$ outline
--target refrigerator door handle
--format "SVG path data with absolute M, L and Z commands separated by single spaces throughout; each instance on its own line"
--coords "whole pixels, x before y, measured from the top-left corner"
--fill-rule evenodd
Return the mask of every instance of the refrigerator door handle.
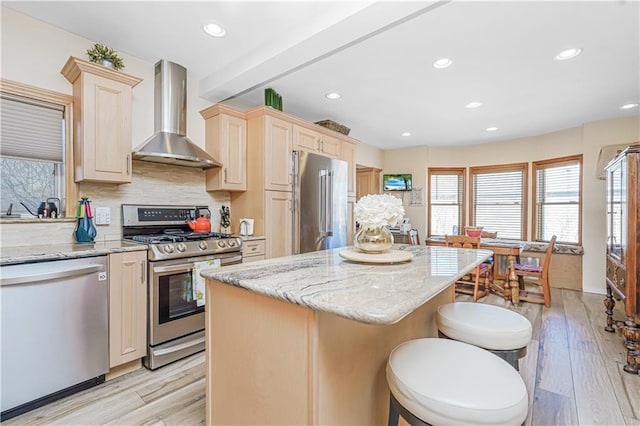
M 319 221 L 318 225 L 319 231 L 319 235 L 322 237 L 326 236 L 327 226 L 327 182 L 328 170 L 320 170 L 319 173 L 319 213 Z
M 333 236 L 333 212 L 334 208 L 333 203 L 333 183 L 334 171 L 330 169 L 327 174 L 326 195 L 326 199 L 325 203 L 326 207 L 325 220 L 325 236 Z

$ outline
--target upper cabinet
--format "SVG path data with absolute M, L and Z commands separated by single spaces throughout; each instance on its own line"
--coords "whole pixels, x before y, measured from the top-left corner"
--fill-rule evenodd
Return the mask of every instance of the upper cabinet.
M 74 171 L 75 181 L 93 181 L 119 183 L 131 183 L 131 128 L 132 88 L 142 81 L 142 79 L 83 60 L 71 56 L 61 71 L 66 79 L 73 84 L 74 108 L 73 132 L 74 136 Z
M 265 176 L 265 189 L 269 190 L 290 191 L 292 187 L 292 125 L 288 122 L 270 115 L 264 115 L 264 130 Z
M 217 104 L 199 112 L 205 120 L 205 137 L 206 151 L 223 164 L 223 167 L 206 170 L 206 191 L 212 191 L 222 190 L 229 191 L 245 191 L 247 187 L 247 169 L 246 165 L 247 145 L 247 123 L 242 112 Z
M 356 143 L 348 140 L 343 140 L 341 146 L 341 159 L 347 162 L 348 166 L 348 176 L 347 197 L 356 197 L 356 165 L 355 161 L 356 151 Z
M 329 157 L 336 158 L 340 158 L 341 154 L 341 145 L 339 140 L 335 138 L 295 124 L 293 126 L 293 149 L 315 153 Z
M 357 170 L 356 175 L 356 197 L 358 200 L 365 195 L 381 193 L 380 177 L 381 169 L 373 168 L 362 168 Z

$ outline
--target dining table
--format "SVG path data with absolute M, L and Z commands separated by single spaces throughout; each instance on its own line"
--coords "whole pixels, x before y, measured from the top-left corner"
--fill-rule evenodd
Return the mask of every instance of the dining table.
M 494 238 L 481 238 L 480 249 L 491 250 L 496 256 L 507 256 L 507 266 L 502 283 L 496 282 L 495 277 L 501 277 L 496 259 L 493 262 L 493 275 L 494 279 L 490 286 L 492 290 L 502 295 L 506 300 L 510 300 L 516 307 L 520 302 L 520 294 L 518 278 L 515 272 L 515 266 L 521 253 L 526 249 L 526 241 L 498 239 Z M 445 241 L 444 236 L 434 236 L 426 239 L 425 242 L 427 246 L 445 246 Z

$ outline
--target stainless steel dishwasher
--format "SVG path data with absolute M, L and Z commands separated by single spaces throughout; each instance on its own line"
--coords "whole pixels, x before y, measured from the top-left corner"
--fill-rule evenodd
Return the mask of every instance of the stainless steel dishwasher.
M 1 365 L 0 369 L 1 401 L 2 421 L 88 387 L 104 382 L 104 375 L 108 370 L 108 301 L 107 256 L 94 257 L 5 266 L 0 267 L 1 341 Z

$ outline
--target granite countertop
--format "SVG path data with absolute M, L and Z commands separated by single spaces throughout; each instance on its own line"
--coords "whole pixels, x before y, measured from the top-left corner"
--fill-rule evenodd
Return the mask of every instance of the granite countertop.
M 265 236 L 253 236 L 255 235 L 249 236 L 239 235 L 239 239 L 240 238 L 244 241 L 250 241 L 261 240 L 265 240 Z
M 277 258 L 245 264 L 228 266 L 218 269 L 209 269 L 200 273 L 203 277 L 216 280 L 261 294 L 319 311 L 327 312 L 361 322 L 382 325 L 396 323 L 442 291 L 455 280 L 492 255 L 491 251 L 422 246 L 394 245 L 395 249 L 406 250 L 413 253 L 414 257 L 410 262 L 393 264 L 375 264 L 357 263 L 345 260 L 338 253 L 347 248 L 342 248 Z
M 2 247 L 0 257 L 0 265 L 6 265 L 26 263 L 97 256 L 116 252 L 135 251 L 147 250 L 147 245 L 121 240 L 114 240 L 80 244 L 76 243 L 44 245 L 17 246 L 13 247 Z

